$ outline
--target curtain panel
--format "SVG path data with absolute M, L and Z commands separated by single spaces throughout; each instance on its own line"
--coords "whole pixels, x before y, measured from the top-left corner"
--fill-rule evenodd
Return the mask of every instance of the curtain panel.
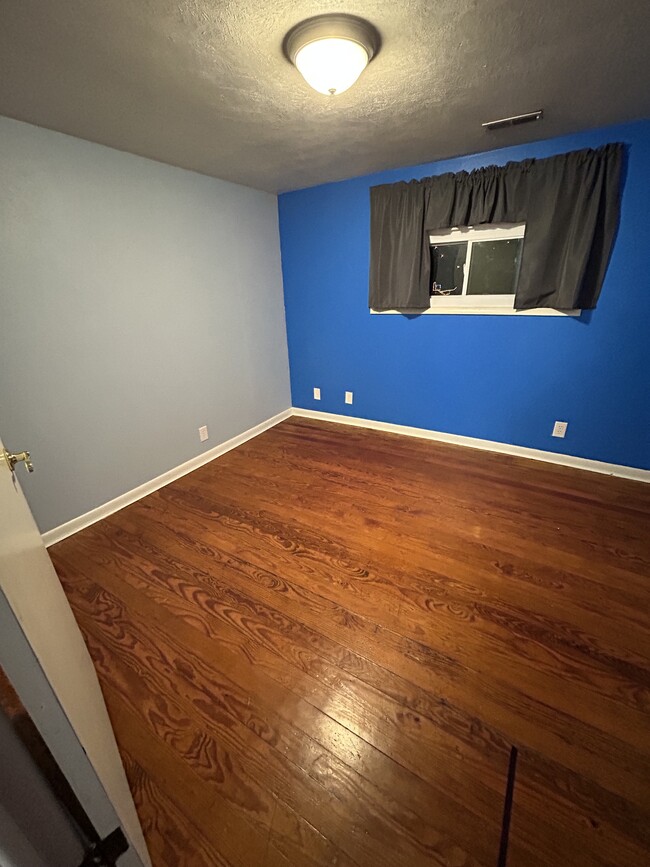
M 527 223 L 514 308 L 523 310 L 544 307 L 562 310 L 595 308 L 600 292 L 618 226 L 624 146 L 615 142 L 598 148 L 576 151 L 544 159 L 509 163 L 502 167 L 490 166 L 469 172 L 449 173 L 420 180 L 373 187 L 370 191 L 371 223 L 369 307 L 376 310 L 417 311 L 430 307 L 430 258 L 428 234 L 438 229 L 493 223 Z

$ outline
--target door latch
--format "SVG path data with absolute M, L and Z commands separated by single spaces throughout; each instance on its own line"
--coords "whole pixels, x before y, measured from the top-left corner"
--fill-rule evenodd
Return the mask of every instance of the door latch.
M 28 472 L 34 472 L 34 467 L 30 457 L 30 453 L 26 451 L 18 453 L 10 453 L 6 448 L 2 448 L 2 456 L 13 473 L 18 462 L 23 462 Z

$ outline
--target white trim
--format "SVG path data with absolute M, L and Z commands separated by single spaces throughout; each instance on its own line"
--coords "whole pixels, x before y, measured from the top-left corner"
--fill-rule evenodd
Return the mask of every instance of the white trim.
M 250 429 L 170 470 L 165 473 L 70 521 L 42 534 L 44 544 L 48 547 L 95 523 L 200 467 L 262 433 L 291 416 L 308 418 L 448 443 L 562 465 L 598 473 L 650 483 L 650 470 L 614 464 L 563 454 L 454 434 L 326 412 L 293 407 L 278 414 Z
M 453 301 L 467 296 L 451 296 L 447 298 L 440 297 L 436 299 L 436 306 L 442 301 L 452 302 L 449 307 L 441 306 L 432 307 L 421 310 L 386 310 L 378 311 L 371 308 L 369 313 L 377 315 L 416 315 L 443 315 L 447 314 L 460 315 L 495 315 L 506 316 L 510 315 L 521 316 L 563 316 L 578 317 L 582 314 L 582 309 L 565 310 L 557 310 L 550 308 L 538 308 L 527 310 L 518 310 L 508 307 L 496 307 L 492 308 L 486 307 L 463 307 L 457 304 L 453 306 Z M 513 296 L 500 296 L 511 300 Z M 486 298 L 495 296 L 485 296 Z
M 292 416 L 309 418 L 437 441 L 552 463 L 593 472 L 650 483 L 650 470 L 614 464 L 558 453 L 466 436 L 446 433 L 432 430 L 313 410 L 298 408 L 292 408 Z
M 44 544 L 48 547 L 95 523 L 200 467 L 262 433 L 292 415 L 292 409 L 287 409 L 255 426 L 141 485 L 94 509 L 42 534 Z
M 469 279 L 472 260 L 473 245 L 470 241 L 467 245 L 466 259 L 463 268 L 463 284 L 461 292 L 461 296 L 466 296 Z M 444 296 L 431 296 L 430 303 L 434 307 L 434 298 L 436 303 L 444 298 Z M 514 306 L 514 292 L 512 294 L 513 308 Z M 501 298 L 502 303 L 501 306 L 505 306 Z M 430 240 L 430 245 L 433 246 L 433 245 Z
M 518 239 L 525 237 L 526 223 L 499 223 L 481 224 L 474 226 L 461 226 L 438 230 L 429 234 L 429 241 L 431 245 L 437 245 L 449 243 L 457 243 L 463 241 L 479 241 L 500 240 L 513 238 Z

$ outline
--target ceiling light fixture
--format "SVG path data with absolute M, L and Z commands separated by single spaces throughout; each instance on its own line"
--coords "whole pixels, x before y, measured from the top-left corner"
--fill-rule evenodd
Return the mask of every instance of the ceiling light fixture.
M 287 57 L 297 68 L 311 87 L 325 95 L 338 95 L 353 85 L 379 50 L 380 40 L 378 32 L 369 22 L 355 16 L 344 14 L 328 14 L 314 17 L 298 24 L 287 33 L 284 42 L 284 50 Z

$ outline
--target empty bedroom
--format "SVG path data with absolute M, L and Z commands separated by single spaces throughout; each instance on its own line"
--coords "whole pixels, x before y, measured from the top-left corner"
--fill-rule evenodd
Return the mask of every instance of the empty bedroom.
M 0 866 L 16 867 L 646 867 L 650 860 L 650 7 L 643 0 L 368 2 L 189 0 L 1 0 L 0 28 Z

